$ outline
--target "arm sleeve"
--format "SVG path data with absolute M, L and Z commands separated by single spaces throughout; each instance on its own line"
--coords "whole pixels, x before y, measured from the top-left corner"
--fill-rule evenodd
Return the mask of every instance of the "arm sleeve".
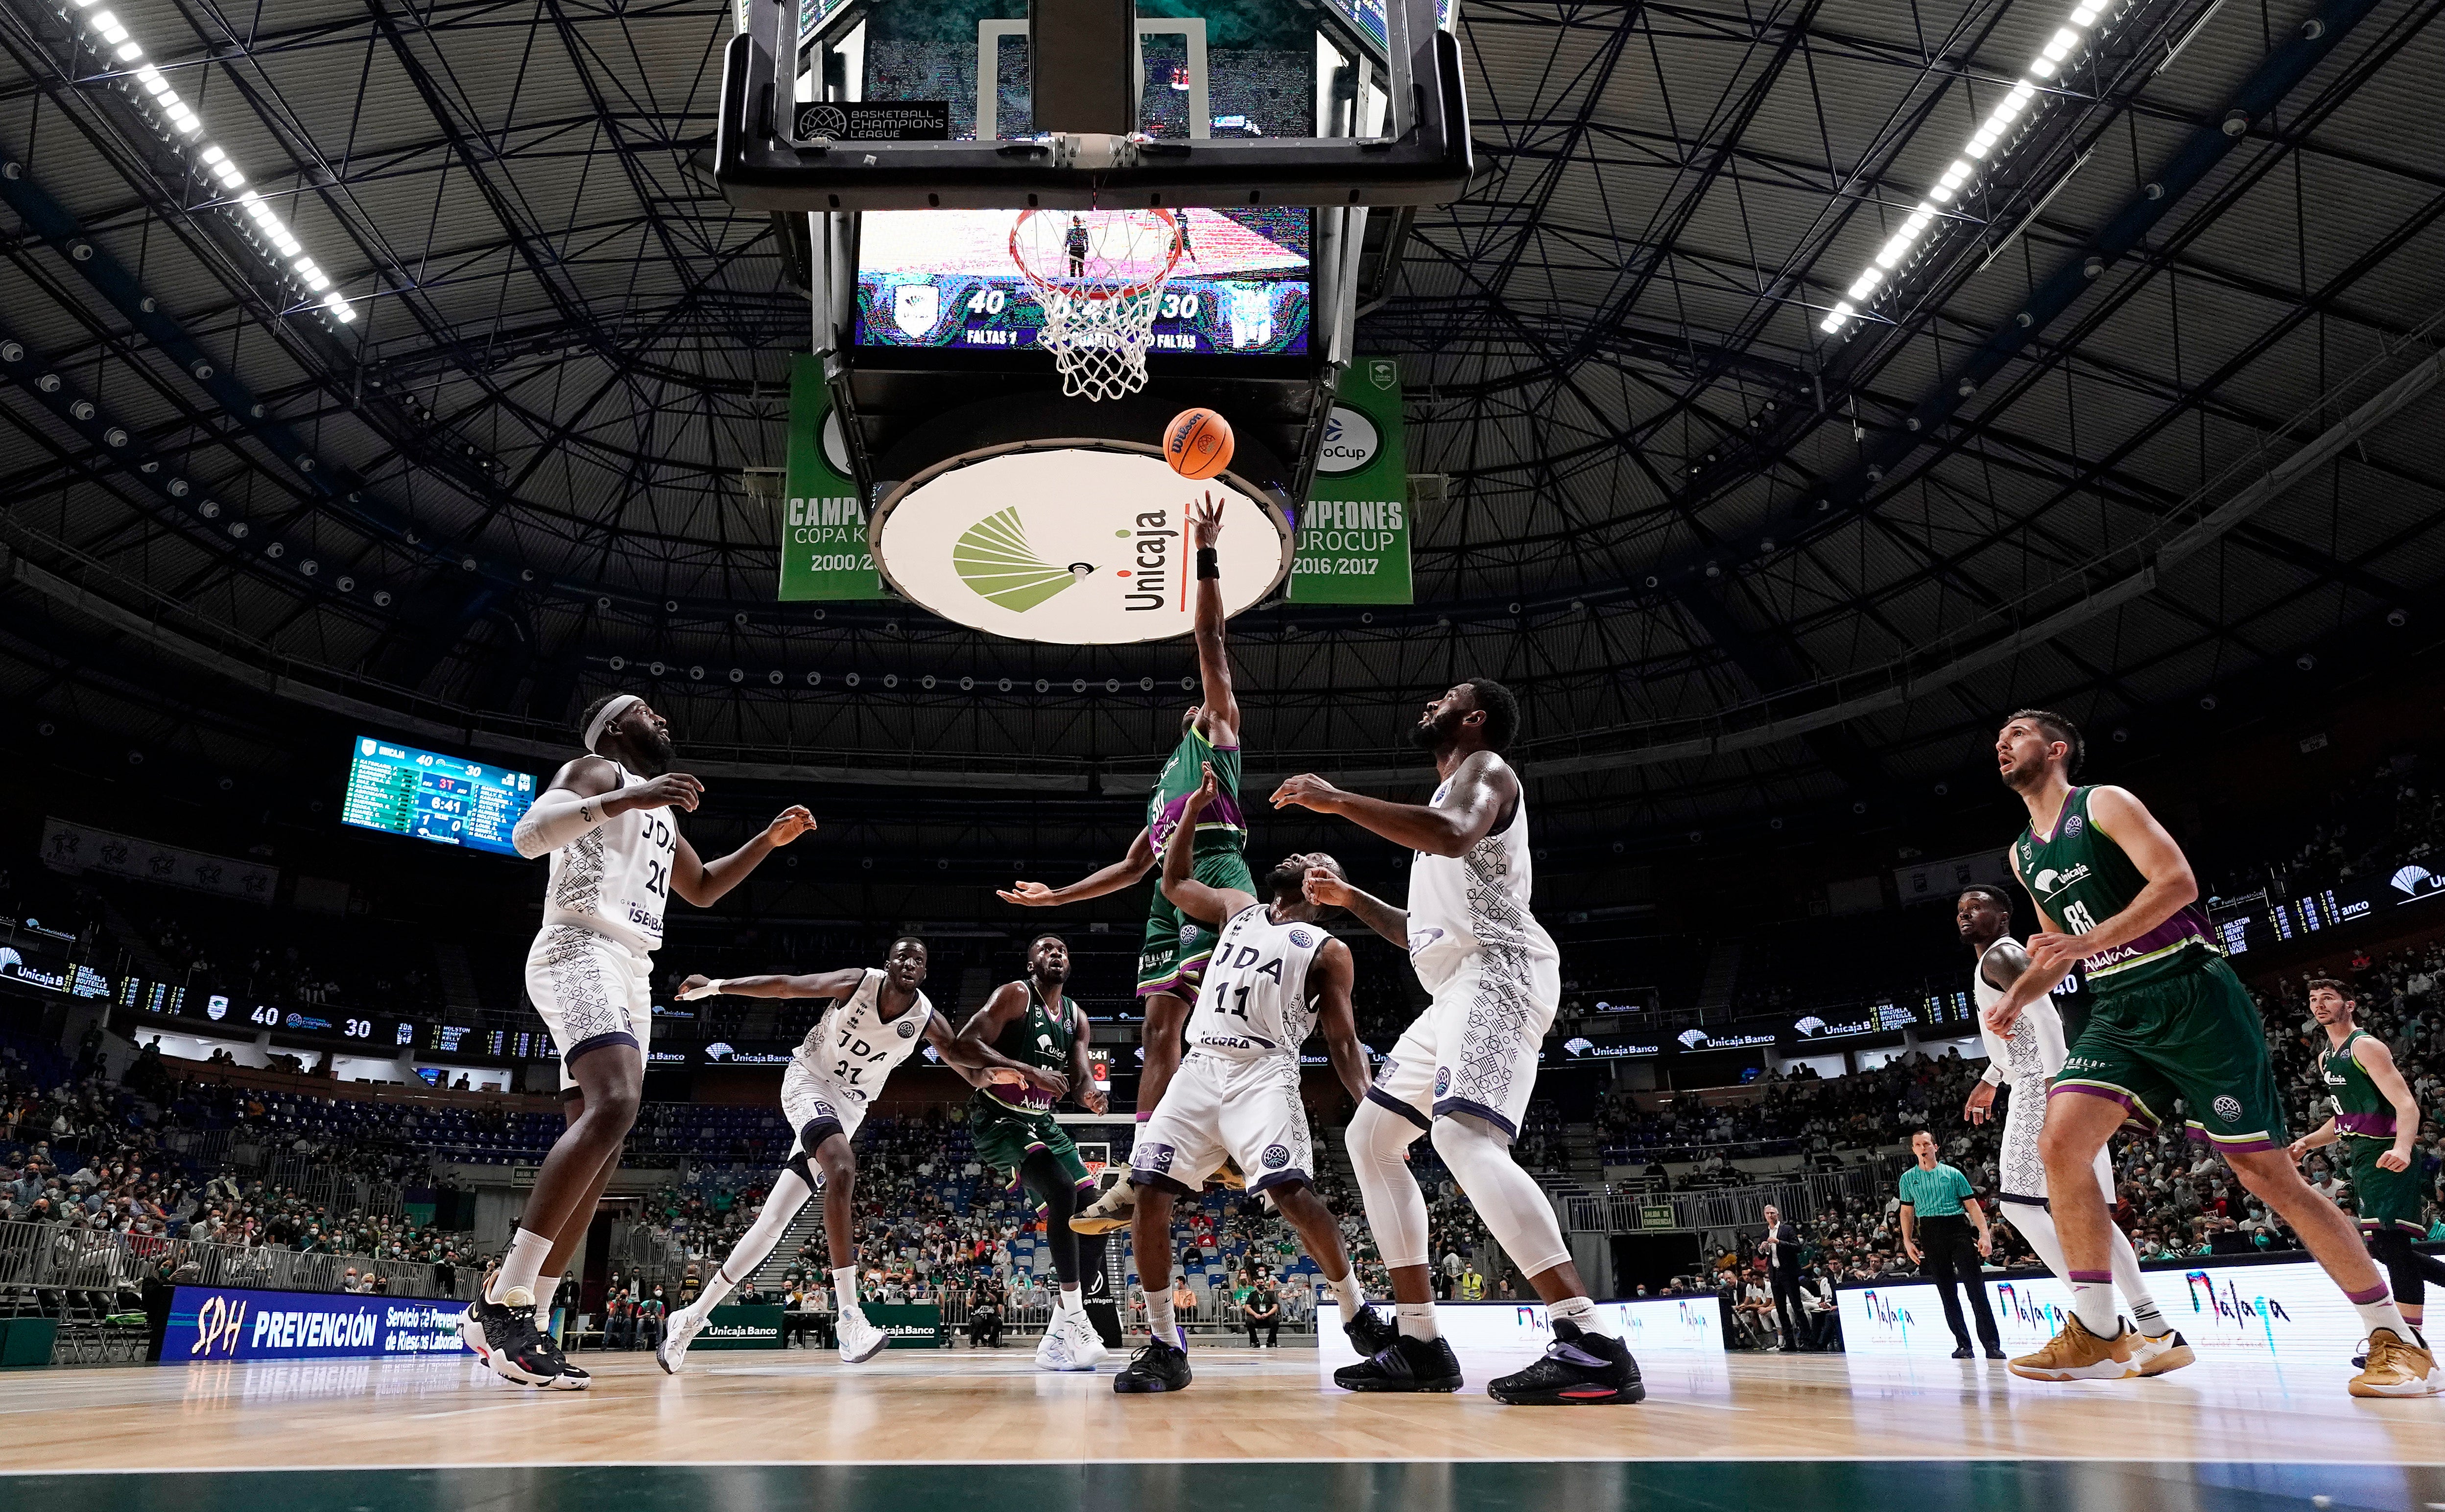
M 599 800 L 556 788 L 542 793 L 513 828 L 512 841 L 519 856 L 533 860 L 564 847 L 602 824 L 607 818 Z

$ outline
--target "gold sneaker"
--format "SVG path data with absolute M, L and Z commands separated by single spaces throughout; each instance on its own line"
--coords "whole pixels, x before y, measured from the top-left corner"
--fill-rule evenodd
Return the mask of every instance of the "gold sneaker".
M 2100 1338 L 2085 1328 L 2075 1315 L 2067 1315 L 2062 1330 L 2038 1352 L 2012 1359 L 2007 1366 L 2013 1374 L 2035 1380 L 2124 1379 L 2140 1373 L 2132 1362 L 2135 1329 L 2124 1323 L 2112 1338 Z
M 2157 1376 L 2195 1363 L 2196 1353 L 2179 1332 L 2169 1328 L 2165 1333 L 2157 1335 L 2139 1335 L 2134 1346 L 2132 1362 L 2140 1377 Z
M 2375 1329 L 2369 1338 L 2365 1368 L 2349 1381 L 2349 1393 L 2357 1397 L 2393 1397 L 2432 1395 L 2445 1391 L 2445 1371 L 2440 1371 L 2430 1349 L 2407 1341 L 2389 1328 Z
M 1072 1217 L 1068 1223 L 1074 1233 L 1089 1235 L 1105 1235 L 1129 1227 L 1134 1208 L 1134 1191 L 1129 1180 L 1129 1168 L 1117 1167 L 1117 1176 L 1093 1203 Z
M 1226 1157 L 1222 1165 L 1209 1179 L 1209 1183 L 1228 1190 L 1244 1190 L 1247 1185 L 1247 1180 L 1243 1172 L 1237 1167 L 1236 1162 Z

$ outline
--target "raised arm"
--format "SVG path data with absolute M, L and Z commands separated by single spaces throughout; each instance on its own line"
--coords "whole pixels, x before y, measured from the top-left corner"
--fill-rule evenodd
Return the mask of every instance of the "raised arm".
M 1308 902 L 1322 906 L 1344 907 L 1375 933 L 1407 950 L 1407 913 L 1356 887 L 1326 868 L 1311 868 L 1305 874 L 1303 890 Z
M 1010 889 L 997 889 L 997 895 L 1007 902 L 1025 906 L 1057 905 L 1105 895 L 1138 883 L 1153 867 L 1156 861 L 1148 831 L 1142 829 L 1132 841 L 1125 857 L 1067 887 L 1050 887 L 1038 882 L 1018 881 Z
M 805 806 L 792 805 L 781 812 L 767 827 L 735 851 L 711 863 L 702 862 L 683 834 L 677 839 L 672 880 L 673 889 L 685 901 L 698 906 L 709 906 L 743 881 L 774 849 L 791 843 L 817 827 Z
M 1191 534 L 1199 554 L 1193 615 L 1193 632 L 1200 671 L 1202 721 L 1205 739 L 1220 750 L 1238 745 L 1240 716 L 1225 648 L 1224 620 L 1219 577 L 1206 572 L 1204 553 L 1217 546 L 1222 523 L 1222 502 L 1209 493 L 1191 511 Z
M 1252 894 L 1238 889 L 1214 887 L 1197 879 L 1193 873 L 1194 836 L 1199 816 L 1218 793 L 1218 780 L 1210 763 L 1204 766 L 1201 786 L 1187 798 L 1179 821 L 1168 837 L 1164 851 L 1161 886 L 1165 896 L 1185 914 L 1218 926 L 1258 901 Z
M 567 845 L 611 818 L 640 810 L 673 807 L 694 812 L 700 800 L 702 784 L 691 775 L 672 772 L 622 792 L 616 764 L 600 756 L 586 756 L 567 763 L 513 827 L 512 844 L 520 856 L 534 860 Z
M 727 979 L 711 979 L 693 974 L 682 982 L 678 998 L 682 1000 L 694 1000 L 719 994 L 763 998 L 844 998 L 855 991 L 863 980 L 864 968 L 847 968 L 810 975 L 764 975 Z
M 1357 1037 L 1352 999 L 1354 972 L 1353 955 L 1344 942 L 1330 937 L 1319 950 L 1308 980 L 1316 990 L 1314 1002 L 1317 1012 L 1317 1026 L 1324 1038 L 1329 1060 L 1343 1088 L 1356 1105 L 1364 1102 L 1372 1078 L 1366 1053 Z
M 1385 838 L 1410 849 L 1457 858 L 1493 831 L 1504 814 L 1514 810 L 1521 791 L 1516 774 L 1494 753 L 1481 750 L 1468 756 L 1454 773 L 1444 802 L 1430 806 L 1401 804 L 1346 792 L 1313 775 L 1295 776 L 1282 783 L 1271 797 L 1275 809 L 1296 806 L 1344 816 Z
M 1003 1082 L 1023 1082 L 1056 1098 L 1067 1092 L 1068 1081 L 1062 1075 L 1045 1069 L 1012 1061 L 988 1046 L 949 1030 L 940 1013 L 929 1015 L 924 1032 L 927 1040 L 943 1061 L 958 1070 L 987 1073 L 989 1079 Z

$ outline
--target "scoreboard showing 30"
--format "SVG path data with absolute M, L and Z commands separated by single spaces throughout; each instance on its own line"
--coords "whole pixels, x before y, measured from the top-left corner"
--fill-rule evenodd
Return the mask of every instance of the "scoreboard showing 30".
M 344 824 L 513 856 L 510 832 L 536 796 L 534 776 L 367 736 L 356 739 L 342 817 Z

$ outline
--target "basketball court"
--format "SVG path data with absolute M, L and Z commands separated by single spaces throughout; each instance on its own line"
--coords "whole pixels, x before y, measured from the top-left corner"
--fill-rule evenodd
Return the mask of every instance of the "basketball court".
M 1869 1505 L 2239 1509 L 2417 1507 L 2445 1501 L 2445 1467 L 2428 1402 L 2357 1402 L 2342 1392 L 2348 1372 L 2206 1365 L 2160 1380 L 2047 1389 L 2011 1380 L 1999 1366 L 1840 1357 L 1647 1358 L 1648 1399 L 1633 1409 L 1533 1411 L 1499 1407 L 1472 1390 L 1446 1398 L 1367 1397 L 1322 1384 L 1315 1349 L 1263 1350 L 1193 1348 L 1196 1385 L 1180 1398 L 1116 1399 L 1103 1376 L 1038 1373 L 1023 1352 L 888 1352 L 862 1368 L 822 1357 L 696 1355 L 684 1377 L 664 1378 L 647 1354 L 585 1356 L 598 1383 L 579 1400 L 512 1391 L 472 1362 L 96 1369 L 51 1380 L 0 1379 L 0 1416 L 14 1439 L 46 1441 L 43 1470 L 9 1483 L 12 1497 L 65 1512 L 226 1512 L 272 1499 L 380 1512 L 500 1504 L 573 1505 L 604 1496 L 648 1507 L 804 1505 L 917 1510 L 1046 1501 L 1102 1508 L 1376 1506 L 1470 1509 L 1525 1506 L 1844 1509 Z

